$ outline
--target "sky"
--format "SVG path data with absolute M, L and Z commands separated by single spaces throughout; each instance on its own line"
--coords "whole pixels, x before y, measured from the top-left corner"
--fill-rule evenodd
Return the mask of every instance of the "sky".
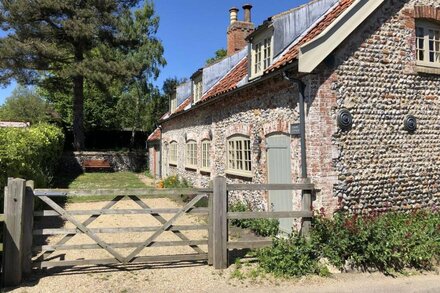
M 154 0 L 156 13 L 160 18 L 160 22 L 157 37 L 161 40 L 165 50 L 164 56 L 168 64 L 162 69 L 159 78 L 153 83 L 161 88 L 164 80 L 174 77 L 182 78 L 189 77 L 198 69 L 202 67 L 207 59 L 213 57 L 216 50 L 226 47 L 226 31 L 229 24 L 229 9 L 234 6 L 240 9 L 238 19 L 242 21 L 244 17 L 242 6 L 248 3 L 253 5 L 252 12 L 252 21 L 258 26 L 269 17 L 308 2 L 307 0 L 210 0 Z M 10 95 L 16 84 L 14 83 L 6 88 L 0 88 L 0 105 Z

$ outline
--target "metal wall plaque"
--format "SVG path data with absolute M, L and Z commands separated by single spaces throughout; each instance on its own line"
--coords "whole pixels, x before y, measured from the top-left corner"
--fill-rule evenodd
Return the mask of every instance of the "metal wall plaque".
M 301 133 L 300 129 L 300 125 L 299 123 L 295 123 L 290 125 L 290 133 L 291 135 L 295 135 L 299 136 Z

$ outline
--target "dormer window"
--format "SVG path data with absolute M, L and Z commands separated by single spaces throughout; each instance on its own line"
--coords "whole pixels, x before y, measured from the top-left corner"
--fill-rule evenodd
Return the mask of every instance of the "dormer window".
M 199 75 L 193 79 L 193 103 L 197 103 L 201 99 L 202 95 L 202 75 Z
M 173 94 L 170 99 L 170 104 L 169 102 L 170 108 L 170 113 L 172 113 L 176 110 L 177 106 L 177 101 L 176 94 Z
M 440 67 L 440 24 L 433 22 L 422 20 L 417 20 L 416 25 L 416 31 L 417 65 L 425 66 L 430 67 Z
M 264 70 L 265 70 L 272 64 L 273 54 L 273 32 L 274 31 L 270 30 L 262 34 L 254 37 L 251 44 L 251 54 L 252 58 L 251 65 L 251 78 L 257 77 L 263 74 Z

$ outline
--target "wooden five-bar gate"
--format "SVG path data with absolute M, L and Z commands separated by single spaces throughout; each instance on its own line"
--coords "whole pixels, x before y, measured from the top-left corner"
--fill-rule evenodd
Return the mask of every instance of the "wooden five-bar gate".
M 227 184 L 225 177 L 215 177 L 210 188 L 200 189 L 102 189 L 94 190 L 48 189 L 34 189 L 32 181 L 10 178 L 5 191 L 4 218 L 5 222 L 4 237 L 3 273 L 5 285 L 10 286 L 19 284 L 24 276 L 30 275 L 33 269 L 62 266 L 67 267 L 87 265 L 102 265 L 161 262 L 204 261 L 218 269 L 228 268 L 228 250 L 233 249 L 265 247 L 271 244 L 269 240 L 251 241 L 230 241 L 228 233 L 228 221 L 234 219 L 269 218 L 302 218 L 302 233 L 308 235 L 312 219 L 311 196 L 314 187 L 311 183 L 297 184 Z M 228 212 L 228 191 L 239 191 L 242 190 L 302 190 L 302 211 L 242 212 Z M 157 225 L 145 227 L 125 227 L 91 228 L 90 225 L 102 215 L 135 215 L 137 214 L 149 214 L 157 221 Z M 106 196 L 111 200 L 100 210 L 67 210 L 59 203 L 67 198 L 81 196 Z M 106 251 L 111 257 L 96 259 L 55 260 L 54 253 L 59 250 L 86 250 L 89 249 L 101 249 Z M 141 197 L 173 197 L 177 195 L 190 195 L 194 197 L 181 208 L 160 208 L 150 207 Z M 112 233 L 134 233 L 149 232 L 142 242 L 108 243 L 99 234 Z M 189 246 L 193 253 L 183 254 L 152 255 L 144 256 L 139 254 L 148 247 L 172 247 L 175 246 Z M 59 216 L 65 221 L 70 223 L 75 228 L 34 228 L 34 218 L 51 217 Z M 207 216 L 207 222 L 195 225 L 176 225 L 177 221 L 186 214 L 198 214 Z M 37 245 L 33 242 L 34 237 L 50 236 L 53 235 L 64 235 L 55 244 Z M 134 209 L 112 209 L 123 197 L 132 200 L 138 208 Z M 190 239 L 185 233 L 192 230 L 207 230 L 208 239 Z M 75 235 L 85 235 L 94 242 L 90 244 L 68 244 Z M 157 238 L 165 232 L 170 232 L 180 239 L 177 241 L 161 241 Z M 50 209 L 34 211 L 35 198 L 42 201 Z M 208 208 L 196 207 L 197 203 L 204 198 L 208 198 Z M 125 255 L 115 249 L 130 249 Z M 87 216 L 86 220 L 79 220 L 77 216 Z M 164 214 L 172 214 L 172 217 L 165 218 Z

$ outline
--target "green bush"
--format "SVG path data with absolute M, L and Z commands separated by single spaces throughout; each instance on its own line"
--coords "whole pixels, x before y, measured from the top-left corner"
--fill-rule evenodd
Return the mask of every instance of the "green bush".
M 60 156 L 63 148 L 64 136 L 61 130 L 54 126 L 46 124 L 40 124 L 27 128 L 0 128 L 0 190 L 2 190 L 7 183 L 7 177 L 23 178 L 29 180 L 35 180 L 35 187 L 46 187 L 51 181 Z M 0 192 L 1 196 L 0 201 L 0 209 L 3 210 L 3 192 Z
M 336 214 L 332 220 L 321 217 L 317 217 L 314 221 L 311 238 L 316 250 L 321 252 L 321 256 L 326 258 L 334 265 L 342 270 L 348 262 L 351 267 L 364 270 L 377 269 L 385 273 L 399 272 L 406 268 L 431 269 L 435 261 L 439 261 L 440 255 L 440 212 L 415 211 L 411 213 L 391 213 L 363 216 Z
M 323 276 L 329 275 L 329 271 L 324 266 L 319 263 L 319 253 L 315 249 L 312 242 L 297 234 L 293 234 L 287 239 L 280 239 L 274 238 L 271 247 L 261 249 L 257 251 L 257 256 L 260 267 L 266 272 L 271 273 L 278 277 L 297 277 L 312 274 L 317 274 Z
M 279 229 L 279 221 L 275 219 L 235 219 L 231 220 L 231 224 L 235 226 L 252 230 L 256 234 L 264 237 L 271 236 L 277 236 Z M 234 212 L 243 212 L 250 211 L 247 205 L 241 202 L 238 202 L 229 206 L 229 211 Z
M 178 174 L 173 176 L 170 176 L 164 179 L 163 180 L 163 187 L 166 188 L 189 188 L 193 186 L 184 178 L 179 178 Z

